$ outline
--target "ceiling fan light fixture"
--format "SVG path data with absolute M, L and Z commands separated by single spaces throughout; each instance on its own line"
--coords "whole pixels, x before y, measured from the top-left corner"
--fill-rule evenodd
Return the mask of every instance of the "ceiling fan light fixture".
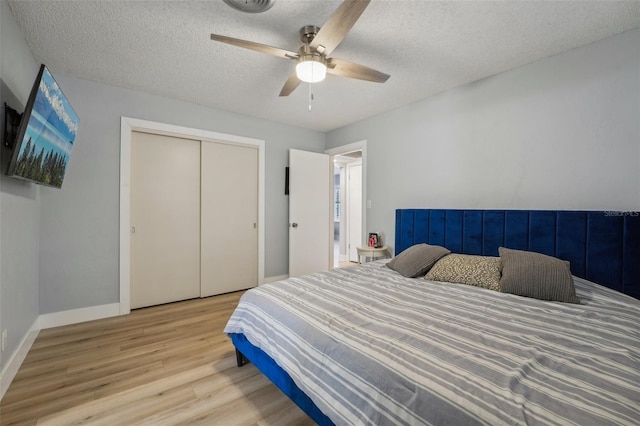
M 315 83 L 324 80 L 327 72 L 337 76 L 382 83 L 388 80 L 389 75 L 368 67 L 354 63 L 329 57 L 334 49 L 339 45 L 367 7 L 371 0 L 342 0 L 342 2 L 325 23 L 323 28 L 313 25 L 306 25 L 299 29 L 300 39 L 303 45 L 295 52 L 259 43 L 216 34 L 210 34 L 211 40 L 220 42 L 290 60 L 296 60 L 296 71 L 290 74 L 280 92 L 279 97 L 289 96 L 302 82 Z M 254 12 L 267 10 L 276 0 L 223 0 L 229 5 L 244 11 L 250 6 L 255 6 Z M 312 98 L 311 87 L 309 87 L 310 99 Z
M 327 70 L 326 63 L 323 57 L 318 54 L 307 54 L 300 56 L 296 65 L 296 74 L 299 80 L 309 83 L 316 83 L 325 79 Z

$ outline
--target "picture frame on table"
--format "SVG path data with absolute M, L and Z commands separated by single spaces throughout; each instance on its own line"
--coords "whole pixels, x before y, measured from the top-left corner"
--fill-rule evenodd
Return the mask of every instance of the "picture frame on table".
M 368 245 L 369 247 L 378 248 L 382 247 L 382 242 L 379 233 L 369 233 L 368 242 L 367 246 Z

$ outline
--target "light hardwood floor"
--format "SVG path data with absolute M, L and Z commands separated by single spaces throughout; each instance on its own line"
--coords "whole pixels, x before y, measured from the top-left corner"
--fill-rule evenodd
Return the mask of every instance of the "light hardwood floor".
M 136 310 L 128 315 L 50 329 L 41 331 L 0 404 L 0 425 L 130 425 L 137 424 L 160 425 L 313 425 L 312 421 L 251 364 L 237 368 L 233 346 L 223 333 L 223 329 L 242 292 Z

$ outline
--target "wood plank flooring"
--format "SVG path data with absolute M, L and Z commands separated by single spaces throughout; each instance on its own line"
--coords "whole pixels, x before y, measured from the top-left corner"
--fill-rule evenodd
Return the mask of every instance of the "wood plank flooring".
M 250 363 L 238 369 L 233 346 L 222 331 L 242 292 L 204 298 L 137 310 L 128 315 L 50 329 L 41 331 L 0 404 L 0 425 L 178 425 L 219 425 L 302 426 L 315 424 Z

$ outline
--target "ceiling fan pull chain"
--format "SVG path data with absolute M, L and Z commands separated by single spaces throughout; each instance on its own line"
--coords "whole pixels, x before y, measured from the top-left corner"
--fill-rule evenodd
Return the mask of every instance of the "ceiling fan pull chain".
M 311 88 L 311 83 L 309 83 L 308 86 L 308 111 L 311 112 L 312 108 L 311 101 L 312 103 L 313 98 L 313 94 Z

